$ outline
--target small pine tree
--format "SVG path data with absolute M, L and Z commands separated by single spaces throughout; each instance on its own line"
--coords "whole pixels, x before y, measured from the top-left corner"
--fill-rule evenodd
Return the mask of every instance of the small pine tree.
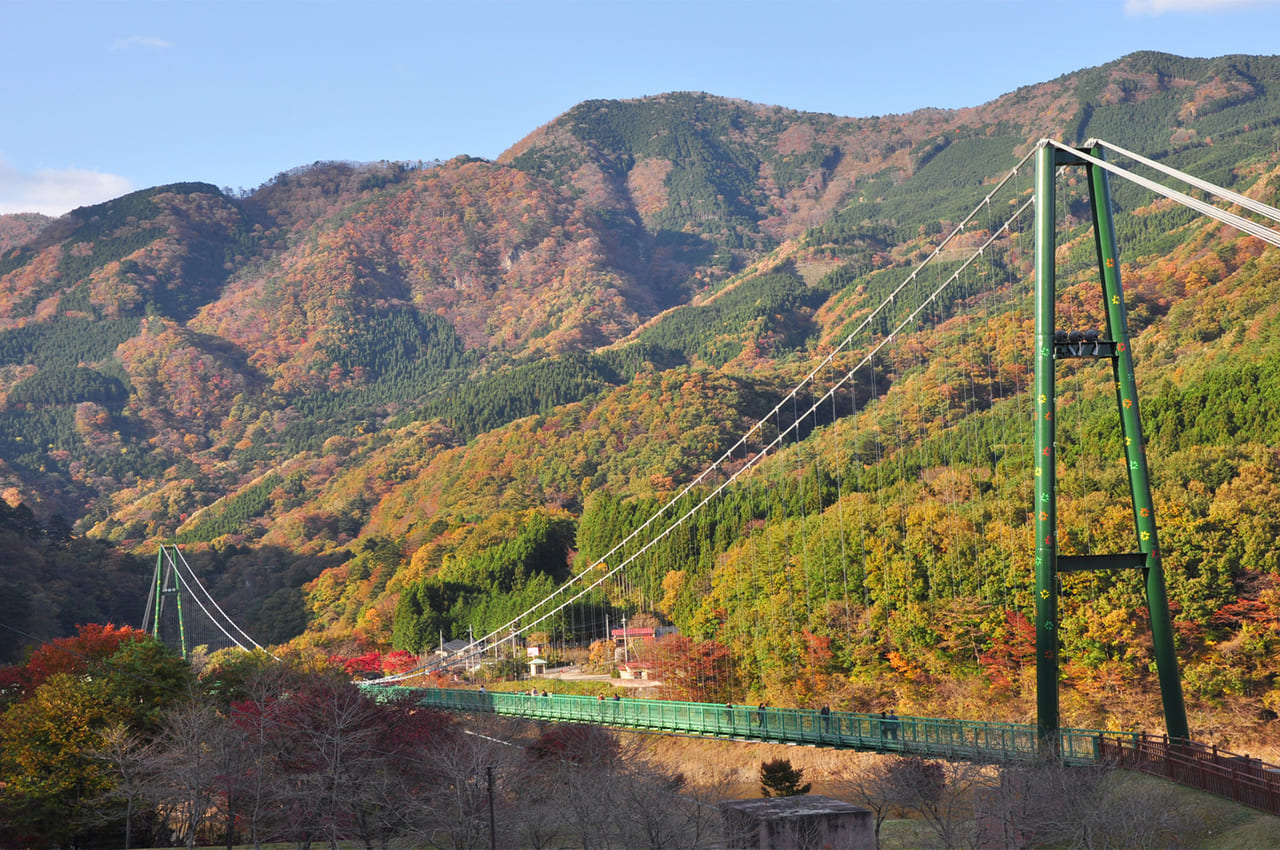
M 800 784 L 803 778 L 803 769 L 793 767 L 789 759 L 778 759 L 761 763 L 760 774 L 761 792 L 766 797 L 782 797 L 808 794 L 811 788 L 811 783 Z

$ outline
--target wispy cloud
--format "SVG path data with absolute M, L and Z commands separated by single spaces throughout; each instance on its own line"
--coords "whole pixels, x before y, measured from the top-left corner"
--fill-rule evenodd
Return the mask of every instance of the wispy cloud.
M 136 47 L 156 49 L 166 49 L 171 47 L 172 43 L 166 40 L 160 38 L 147 36 L 131 36 L 126 38 L 118 39 L 113 43 L 113 49 L 118 50 L 128 49 Z
M 131 181 L 121 176 L 73 168 L 59 170 L 42 169 L 31 172 L 19 171 L 0 156 L 0 214 L 34 212 L 54 216 L 61 215 L 77 207 L 99 203 L 122 195 L 134 189 Z
M 1193 13 L 1212 12 L 1278 5 L 1280 0 L 1126 0 L 1124 7 L 1125 13 L 1130 16 L 1158 16 L 1170 12 L 1189 12 Z

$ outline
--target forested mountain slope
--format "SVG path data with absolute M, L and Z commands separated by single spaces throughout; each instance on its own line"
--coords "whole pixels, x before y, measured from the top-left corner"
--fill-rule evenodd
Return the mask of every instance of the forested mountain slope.
M 179 540 L 218 598 L 267 640 L 303 639 L 329 646 L 419 646 L 422 636 L 488 623 L 555 582 L 715 458 L 778 399 L 851 315 L 881 295 L 1040 138 L 1104 138 L 1275 203 L 1280 143 L 1280 58 L 1235 56 L 1201 61 L 1145 52 L 1014 92 L 972 109 L 862 118 L 810 114 L 696 93 L 583 103 L 518 142 L 495 162 L 317 164 L 286 173 L 240 197 L 197 182 L 153 188 L 53 220 L 0 216 L 0 491 L 35 519 L 145 556 L 160 541 Z M 1119 217 L 1154 450 L 1173 456 L 1183 478 L 1166 480 L 1174 595 L 1188 649 L 1208 652 L 1197 671 L 1206 694 L 1228 680 L 1238 696 L 1280 704 L 1265 656 L 1276 555 L 1266 509 L 1278 472 L 1268 403 L 1275 350 L 1275 256 L 1122 185 L 1115 188 Z M 742 680 L 782 701 L 839 689 L 872 701 L 955 698 L 958 680 L 1007 690 L 1011 715 L 1022 709 L 1016 677 L 1026 590 L 1018 580 L 977 587 L 972 560 L 1020 562 L 1006 544 L 967 538 L 927 565 L 914 550 L 887 551 L 855 601 L 793 619 L 734 598 L 734 565 L 746 559 L 784 571 L 790 536 L 832 534 L 835 520 L 801 516 L 802 482 L 780 486 L 776 472 L 764 492 L 745 487 L 673 559 L 662 613 L 688 633 L 710 636 L 713 619 L 754 618 L 814 639 L 802 647 L 768 634 L 779 670 L 757 666 Z M 863 521 L 925 527 L 907 516 L 931 508 L 945 446 L 921 436 L 876 449 L 871 421 L 847 443 L 820 433 L 811 450 L 830 460 L 903 449 L 918 474 L 869 500 Z M 1115 633 L 1096 633 L 1120 603 L 1093 598 L 1073 622 L 1082 692 L 1142 667 Z M 1021 489 L 972 479 L 973 511 L 999 514 L 1018 538 Z M 34 599 L 13 612 L 39 637 L 59 633 L 64 616 L 42 619 Z M 905 663 L 899 694 L 870 684 Z M 29 572 L 18 559 L 0 566 L 10 584 Z M 1100 700 L 1081 699 L 1081 717 L 1106 711 Z M 47 605 L 78 606 L 71 587 Z M 943 364 L 918 380 L 945 385 Z M 739 542 L 750 529 L 761 535 L 750 553 Z M 823 480 L 826 507 L 843 485 Z M 921 347 L 946 350 L 941 329 Z M 1098 522 L 1085 508 L 1068 522 Z

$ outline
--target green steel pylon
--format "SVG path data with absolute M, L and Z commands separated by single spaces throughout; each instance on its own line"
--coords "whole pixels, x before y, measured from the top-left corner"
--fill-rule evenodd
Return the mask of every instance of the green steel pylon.
M 161 545 L 158 554 L 152 593 L 155 608 L 150 618 L 152 636 L 159 640 L 163 640 L 160 632 L 162 614 L 166 598 L 172 597 L 176 608 L 176 618 L 178 629 L 178 647 L 184 659 L 188 657 L 188 648 L 182 600 L 182 582 L 177 569 L 178 557 L 176 543 L 171 554 L 168 547 Z
M 1037 697 L 1037 729 L 1043 749 L 1056 751 L 1059 732 L 1058 573 L 1071 571 L 1133 568 L 1143 570 L 1167 731 L 1171 739 L 1189 738 L 1151 494 L 1106 172 L 1067 151 L 1042 141 L 1036 157 L 1035 208 L 1035 367 L 1033 408 L 1035 412 L 1035 540 Z M 1056 498 L 1057 489 L 1055 360 L 1071 357 L 1110 359 L 1126 456 L 1135 529 L 1135 552 L 1109 555 L 1067 556 L 1058 554 Z M 1100 279 L 1106 314 L 1102 333 L 1059 333 L 1055 326 L 1055 173 L 1059 166 L 1082 166 L 1087 171 Z M 1102 160 L 1103 150 L 1095 146 L 1090 155 Z

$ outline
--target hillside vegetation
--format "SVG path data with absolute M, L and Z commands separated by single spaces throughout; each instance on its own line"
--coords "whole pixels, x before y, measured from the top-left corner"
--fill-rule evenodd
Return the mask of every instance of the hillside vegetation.
M 1142 53 L 1022 89 L 975 108 L 860 119 L 812 114 L 694 93 L 579 104 L 491 162 L 464 157 L 442 163 L 313 163 L 237 197 L 200 182 L 156 187 L 52 219 L 0 216 L 0 494 L 19 513 L 4 516 L 0 578 L 7 620 L 37 640 L 68 634 L 80 616 L 120 617 L 135 586 L 139 619 L 156 545 L 177 540 L 216 598 L 259 640 L 321 646 L 337 654 L 409 649 L 492 627 L 605 552 L 766 414 L 857 317 L 878 303 L 1042 136 L 1078 143 L 1097 136 L 1275 204 L 1280 183 L 1280 57 L 1199 59 Z M 958 289 L 877 379 L 853 384 L 841 398 L 860 407 L 773 459 L 654 552 L 646 589 L 655 614 L 691 638 L 728 647 L 730 698 L 1025 720 L 1033 709 L 1028 431 L 1002 430 L 1026 414 L 1028 375 L 1010 351 L 1031 332 L 1018 311 L 1030 288 L 1026 256 L 988 261 L 1002 309 L 976 312 L 982 291 Z M 1280 569 L 1275 365 L 1280 358 L 1277 252 L 1115 181 L 1114 198 L 1170 586 L 1194 729 L 1226 744 L 1266 739 L 1280 706 Z M 1160 723 L 1138 586 L 1089 576 L 1064 585 L 1065 720 L 1075 726 L 1132 727 Z M 1082 547 L 1130 546 L 1131 522 L 1103 498 L 1123 477 L 1117 471 L 1072 481 L 1061 510 L 1062 534 Z M 1110 396 L 1082 381 L 1066 382 L 1068 400 L 1095 406 L 1060 437 L 1065 457 L 1118 453 Z M 1080 186 L 1067 184 L 1065 256 L 1093 251 Z M 1064 312 L 1084 314 L 1095 285 L 1083 274 L 1065 280 Z M 987 357 L 962 342 L 978 332 L 993 342 Z M 592 599 L 621 613 L 638 599 Z M 941 320 L 970 313 L 981 329 Z

